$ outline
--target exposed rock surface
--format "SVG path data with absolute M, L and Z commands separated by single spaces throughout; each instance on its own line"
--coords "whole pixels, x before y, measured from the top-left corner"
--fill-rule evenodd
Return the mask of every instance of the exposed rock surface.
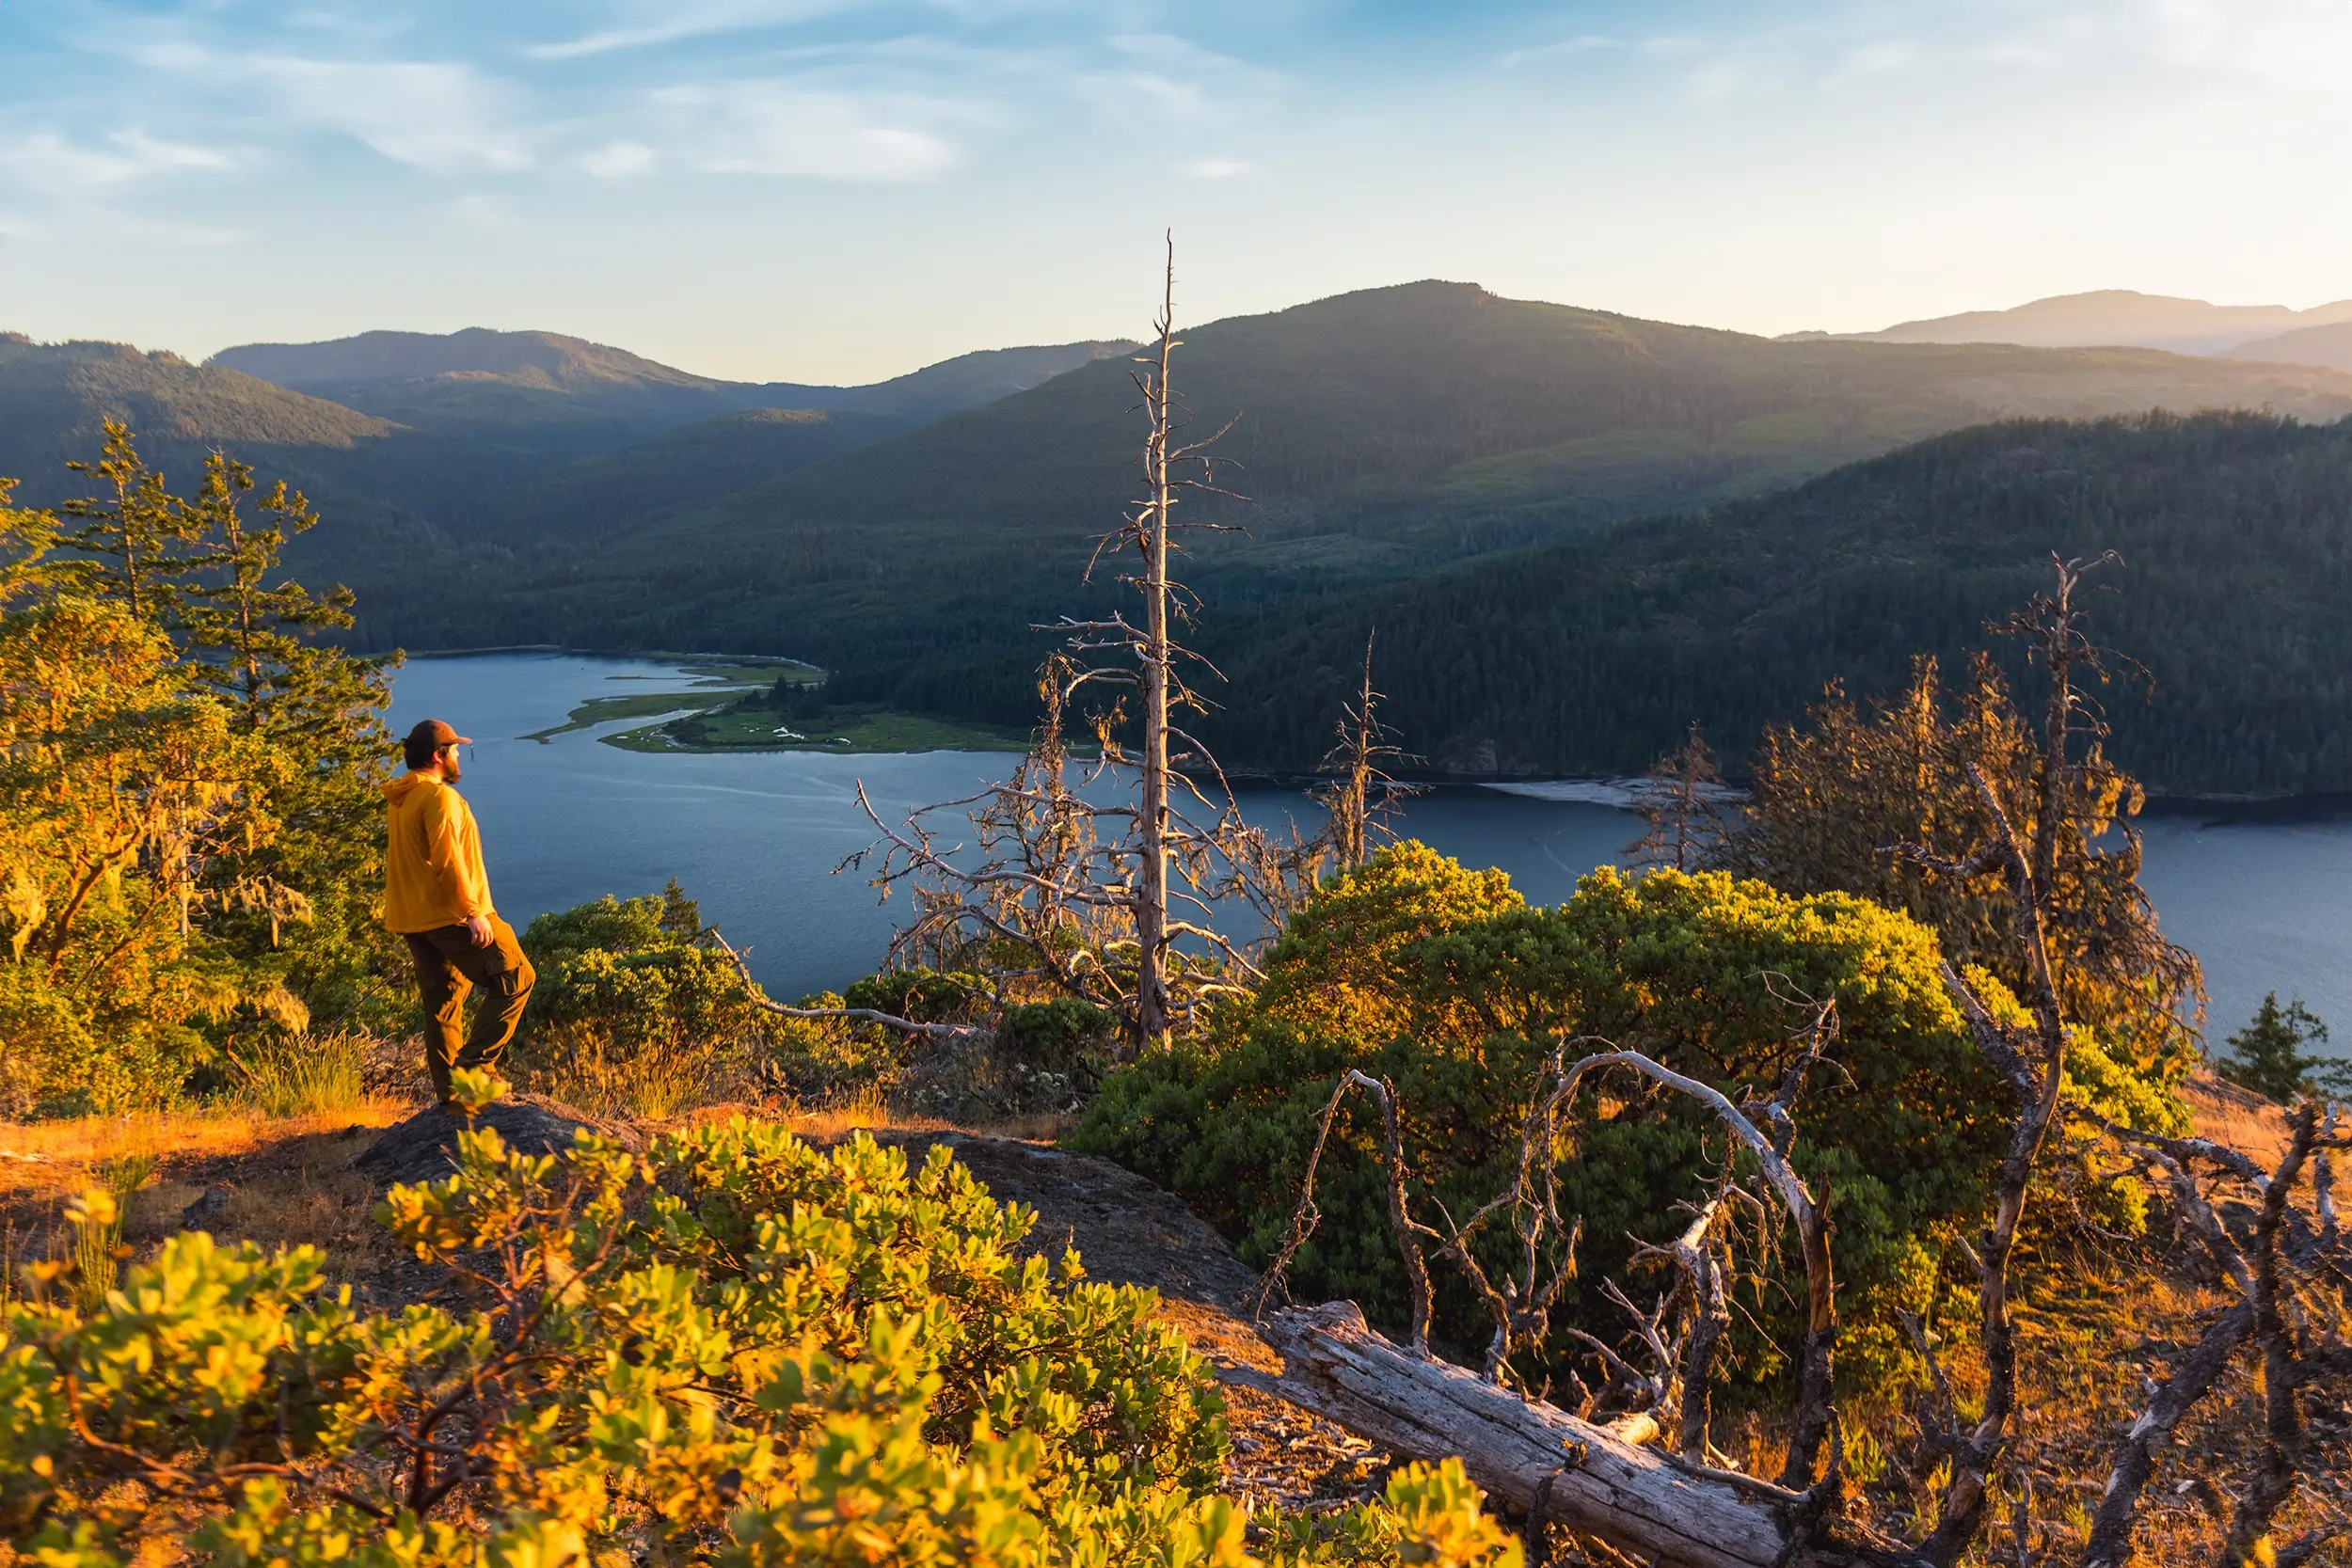
M 441 1180 L 456 1168 L 457 1136 L 469 1126 L 494 1129 L 508 1148 L 532 1154 L 558 1153 L 571 1148 L 576 1132 L 583 1127 L 614 1138 L 634 1148 L 642 1142 L 628 1127 L 596 1120 L 541 1096 L 516 1093 L 491 1104 L 475 1117 L 427 1108 L 390 1127 L 351 1162 L 352 1168 L 389 1184 Z

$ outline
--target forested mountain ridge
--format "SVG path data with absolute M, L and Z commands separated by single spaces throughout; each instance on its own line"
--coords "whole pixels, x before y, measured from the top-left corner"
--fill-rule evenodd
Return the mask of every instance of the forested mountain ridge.
M 711 390 L 730 384 L 678 370 L 617 348 L 555 333 L 537 331 L 507 332 L 477 327 L 446 334 L 378 330 L 339 340 L 308 343 L 257 343 L 233 346 L 215 354 L 206 363 L 236 370 L 293 389 L 320 391 L 458 375 L 497 375 L 573 391 L 606 386 L 661 386 Z
M 159 441 L 200 439 L 257 446 L 350 448 L 360 441 L 397 435 L 394 423 L 231 370 L 196 366 L 168 352 L 149 354 L 124 344 L 90 341 L 40 344 L 19 333 L 0 333 L 0 461 L 15 466 L 4 470 L 37 484 L 68 460 L 92 457 L 104 414 L 132 418 Z
M 569 540 L 584 545 L 676 515 L 909 429 L 911 420 L 892 414 L 833 410 L 758 408 L 673 428 L 615 452 L 579 461 L 486 493 L 477 509 L 482 531 L 497 539 Z
M 516 564 L 505 543 L 519 534 L 545 559 L 615 518 L 632 527 L 998 396 L 1120 346 L 1091 343 L 975 353 L 866 388 L 783 388 L 868 407 L 797 413 L 765 406 L 776 389 L 696 377 L 614 349 L 549 334 L 457 334 L 462 342 L 410 334 L 368 334 L 364 354 L 310 355 L 313 345 L 262 345 L 194 365 L 176 355 L 103 342 L 39 343 L 21 334 L 0 333 L 0 476 L 20 480 L 19 501 L 48 506 L 90 488 L 64 465 L 97 456 L 106 418 L 126 420 L 149 460 L 174 481 L 188 483 L 215 447 L 306 491 L 336 526 L 294 543 L 288 563 L 309 581 L 349 581 L 380 617 L 398 624 L 405 604 L 432 605 L 512 578 Z M 335 389 L 333 400 L 237 369 L 246 362 L 305 388 Z
M 1193 515 L 1246 524 L 1247 535 L 1190 538 L 1186 577 L 1216 605 L 1276 600 L 1414 577 L 1463 557 L 1556 540 L 1630 515 L 1705 506 L 1768 491 L 1944 430 L 2014 415 L 2090 415 L 2246 404 L 2331 420 L 2352 410 L 2352 378 L 2328 372 L 2129 351 L 1784 341 L 1499 298 L 1470 285 L 1421 282 L 1193 329 L 1178 356 L 1178 386 L 1200 436 L 1240 416 L 1216 450 L 1234 464 L 1224 482 L 1257 499 L 1244 510 L 1195 498 Z M 1127 364 L 1091 364 L 1029 391 L 936 423 L 534 567 L 531 540 L 501 537 L 520 569 L 497 594 L 361 630 L 415 646 L 479 645 L 492 619 L 516 641 L 788 653 L 836 668 L 861 689 L 925 708 L 1017 718 L 1027 703 L 1035 622 L 1098 604 L 1107 589 L 1079 585 L 1089 551 L 1138 482 Z
M 137 432 L 143 455 L 171 480 L 192 487 L 211 450 L 227 449 L 272 480 L 284 479 L 312 495 L 336 518 L 329 565 L 315 553 L 302 562 L 303 570 L 369 580 L 386 578 L 421 553 L 465 567 L 481 558 L 462 536 L 440 527 L 470 491 L 499 471 L 499 454 L 477 445 L 430 436 L 389 420 L 282 388 L 227 367 L 194 365 L 175 355 L 103 342 L 38 343 L 19 334 L 0 334 L 0 476 L 18 480 L 17 502 L 46 507 L 93 490 L 92 479 L 67 471 L 66 463 L 97 459 L 106 419 L 123 420 Z
M 1775 341 L 1496 297 L 1470 285 L 1423 283 L 1356 293 L 1191 331 L 1180 357 L 1180 383 L 1200 436 L 1240 415 L 1217 450 L 1235 464 L 1230 483 L 1253 497 L 1248 537 L 1199 542 L 1196 574 L 1238 593 L 1287 595 L 1346 581 L 1403 578 L 1464 555 L 1527 545 L 1624 516 L 1757 493 L 1954 426 L 2021 413 L 2090 414 L 2242 404 L 2331 418 L 2352 410 L 2352 377 L 2126 351 Z M 531 542 L 508 539 L 526 573 L 510 595 L 445 607 L 432 625 L 376 625 L 373 635 L 428 646 L 479 643 L 484 616 L 530 624 L 529 639 L 616 647 L 673 646 L 689 634 L 722 647 L 791 651 L 833 664 L 887 659 L 899 639 L 993 634 L 970 617 L 1015 627 L 1069 601 L 1093 539 L 1114 517 L 1135 481 L 1126 365 L 1091 364 L 1029 391 L 646 528 L 530 573 Z
M 1382 677 L 1411 746 L 1442 768 L 1502 772 L 1611 771 L 1642 767 L 1692 718 L 1732 749 L 1844 673 L 1862 690 L 1890 688 L 1914 647 L 1961 648 L 2052 545 L 2132 553 L 2128 603 L 2161 602 L 2167 615 L 2116 638 L 2156 666 L 2166 725 L 2134 725 L 2141 769 L 2168 789 L 2343 788 L 2352 769 L 2232 672 L 2252 661 L 2323 704 L 2335 644 L 2312 595 L 2335 578 L 2326 541 L 2352 481 L 2335 465 L 2352 377 L 2324 370 L 2128 351 L 1767 341 L 1421 283 L 1200 327 L 1180 352 L 1178 386 L 1200 436 L 1240 416 L 1218 448 L 1248 508 L 1195 497 L 1194 517 L 1246 524 L 1247 533 L 1191 537 L 1184 574 L 1209 601 L 1202 636 L 1237 678 L 1213 725 L 1232 766 L 1288 769 L 1312 763 L 1368 625 L 1382 626 Z M 1004 722 L 1026 721 L 1041 622 L 1107 603 L 1114 567 L 1082 582 L 1088 553 L 1136 490 L 1136 431 L 1125 361 L 1092 359 L 1041 385 L 917 427 L 896 410 L 745 411 L 596 449 L 565 465 L 489 418 L 429 431 L 165 355 L 5 340 L 0 356 L 1 465 L 38 504 L 81 489 L 61 460 L 93 453 L 103 414 L 128 413 L 161 467 L 184 472 L 214 443 L 310 490 L 330 520 L 288 553 L 297 576 L 359 590 L 363 648 L 533 643 L 785 654 L 826 663 L 841 697 Z M 2018 416 L 2090 416 L 2216 405 L 2268 407 L 2270 416 L 2000 427 L 1813 477 L 1951 428 Z M 922 372 L 941 396 L 986 397 L 1019 362 L 976 356 Z M 2227 528 L 2286 517 L 2263 550 L 2212 562 L 2190 500 Z M 381 385 L 469 387 L 581 407 L 577 395 L 484 377 Z M 2277 570 L 2280 612 L 2255 625 L 2230 608 L 2269 588 L 2248 575 Z M 2011 448 L 2072 453 L 2053 471 Z M 2177 692 L 2222 705 L 2188 713 Z
M 318 343 L 243 345 L 223 350 L 207 364 L 235 369 L 437 435 L 489 440 L 549 464 L 600 456 L 677 426 L 765 407 L 851 411 L 890 418 L 906 427 L 1019 391 L 1123 346 L 1095 342 L 978 351 L 882 382 L 859 387 L 734 382 L 684 372 L 620 349 L 556 333 L 470 328 L 446 335 L 380 331 Z
M 1686 517 L 1641 519 L 1560 545 L 1467 563 L 1412 583 L 1326 596 L 1311 604 L 1212 616 L 1201 641 L 1230 677 L 1205 727 L 1229 766 L 1299 769 L 1320 755 L 1370 629 L 1377 626 L 1378 681 L 1404 743 L 1440 770 L 1550 775 L 1636 772 L 1697 721 L 1719 751 L 1742 755 L 1765 724 L 1793 719 L 1835 678 L 1859 698 L 1898 690 L 1915 652 L 1934 651 L 1955 675 L 1967 650 L 1987 645 L 1983 624 L 2022 601 L 2046 576 L 2049 555 L 2120 550 L 2124 562 L 2099 574 L 2093 630 L 2150 671 L 2153 689 L 2110 688 L 2117 759 L 2158 790 L 2187 795 L 2352 790 L 2352 420 L 2320 426 L 2242 413 L 2079 422 L 2011 421 L 1965 430 L 1836 472 L 1788 492 Z

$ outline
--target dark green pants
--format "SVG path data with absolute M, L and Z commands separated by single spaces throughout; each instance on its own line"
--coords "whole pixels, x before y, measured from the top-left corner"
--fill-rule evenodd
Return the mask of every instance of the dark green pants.
M 426 1018 L 427 1064 L 437 1101 L 445 1105 L 451 1099 L 453 1068 L 494 1069 L 518 1026 L 536 976 L 507 921 L 491 917 L 492 943 L 477 947 L 467 927 L 459 924 L 405 936 L 413 958 Z M 465 1004 L 477 986 L 484 991 L 469 1034 L 464 1028 Z

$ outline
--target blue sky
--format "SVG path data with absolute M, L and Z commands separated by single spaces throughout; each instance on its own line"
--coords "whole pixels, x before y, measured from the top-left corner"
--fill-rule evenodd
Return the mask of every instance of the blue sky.
M 234 341 L 323 338 L 368 328 L 545 327 L 611 341 L 702 372 L 762 379 L 870 380 L 974 347 L 1140 333 L 1150 317 L 1161 230 L 1177 230 L 1183 313 L 1196 322 L 1424 276 L 1478 281 L 1500 293 L 1748 330 L 1849 329 L 2101 286 L 2305 307 L 2352 292 L 2352 0 L 1974 0 L 1963 3 L 1345 4 L 1341 1 L 625 0 L 339 5 L 0 0 L 0 327 L 206 353 Z

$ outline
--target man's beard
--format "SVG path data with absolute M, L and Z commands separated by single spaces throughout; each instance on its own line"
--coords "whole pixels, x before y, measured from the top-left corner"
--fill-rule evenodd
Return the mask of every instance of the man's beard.
M 442 759 L 441 768 L 442 776 L 445 782 L 454 783 L 462 779 L 463 771 L 457 754 L 453 750 Z

